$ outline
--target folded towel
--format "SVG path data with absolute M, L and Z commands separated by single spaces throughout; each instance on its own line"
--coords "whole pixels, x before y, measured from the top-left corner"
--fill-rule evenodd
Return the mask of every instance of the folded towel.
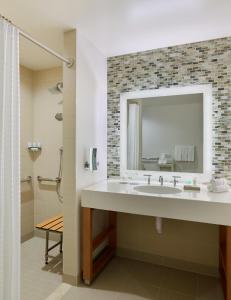
M 209 185 L 208 186 L 208 190 L 211 192 L 225 192 L 229 191 L 230 188 L 228 184 L 226 179 L 224 178 L 220 178 L 218 179 L 213 179 L 211 180 Z
M 161 153 L 158 161 L 158 164 L 166 164 L 173 163 L 173 159 L 171 154 L 163 153 Z
M 228 192 L 230 188 L 229 187 L 228 185 L 222 185 L 216 186 L 216 187 L 211 184 L 209 184 L 208 187 L 208 191 L 216 193 L 224 192 Z
M 159 157 L 160 159 L 164 159 L 167 158 L 168 154 L 164 153 L 161 153 Z
M 187 146 L 187 161 L 193 162 L 194 160 L 194 155 L 195 149 L 194 151 L 195 147 L 193 145 L 191 146 Z
M 224 178 L 220 178 L 216 179 L 212 179 L 211 183 L 215 186 L 226 185 L 227 185 L 227 180 Z
M 195 145 L 176 145 L 175 148 L 175 160 L 178 161 L 190 162 L 194 162 Z
M 167 164 L 168 162 L 166 158 L 161 158 L 163 159 L 159 159 L 158 164 Z
M 175 160 L 178 161 L 182 161 L 182 147 L 178 145 L 176 145 L 175 148 Z

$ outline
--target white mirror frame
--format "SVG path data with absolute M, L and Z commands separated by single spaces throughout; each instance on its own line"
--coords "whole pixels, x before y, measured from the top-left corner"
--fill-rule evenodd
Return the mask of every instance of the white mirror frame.
M 189 179 L 196 177 L 199 182 L 206 182 L 211 179 L 212 173 L 212 85 L 192 85 L 194 86 L 175 87 L 155 89 L 151 90 L 137 91 L 124 93 L 120 95 L 120 177 L 143 178 L 143 174 L 149 174 L 153 176 L 152 178 L 157 179 L 158 176 L 164 176 L 164 178 L 168 180 L 172 179 L 172 176 L 180 176 L 182 180 Z M 176 95 L 193 94 L 197 94 L 202 92 L 203 96 L 203 173 L 195 173 L 173 172 L 154 171 L 142 170 L 128 170 L 127 167 L 127 101 L 131 99 L 147 98 L 151 97 L 172 96 Z

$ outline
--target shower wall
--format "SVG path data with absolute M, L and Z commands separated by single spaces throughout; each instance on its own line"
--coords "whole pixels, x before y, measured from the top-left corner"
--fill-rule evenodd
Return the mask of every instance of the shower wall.
M 33 176 L 33 162 L 30 156 L 26 147 L 28 141 L 33 141 L 33 72 L 25 67 L 20 67 L 21 93 L 21 178 L 25 178 L 28 176 Z M 21 237 L 22 241 L 29 238 L 33 235 L 34 223 L 34 197 L 32 185 L 27 183 L 22 183 L 21 186 Z
M 60 81 L 62 81 L 62 68 L 55 68 L 39 71 L 33 71 L 21 66 L 20 70 L 21 76 L 21 179 L 30 175 L 33 177 L 33 186 L 26 183 L 21 184 L 22 193 L 21 194 L 21 231 L 22 241 L 30 238 L 34 233 L 34 224 L 42 221 L 47 218 L 59 213 L 62 211 L 62 205 L 58 200 L 54 183 L 43 184 L 39 184 L 37 180 L 37 176 L 54 178 L 58 176 L 59 162 L 59 150 L 62 145 L 62 122 L 55 120 L 55 114 L 62 111 L 62 94 L 54 94 L 49 91 L 49 88 L 53 87 Z M 32 141 L 41 143 L 43 151 L 35 153 L 30 153 L 27 149 L 27 143 Z
M 62 112 L 62 94 L 52 94 L 49 90 L 49 88 L 53 87 L 60 81 L 62 81 L 62 68 L 54 68 L 51 69 L 34 72 L 33 77 L 33 116 L 34 128 L 33 132 L 34 140 L 41 142 L 42 146 L 42 150 L 40 154 L 34 157 L 34 170 L 35 182 L 34 186 L 35 202 L 35 207 L 34 214 L 36 223 L 40 222 L 47 218 L 59 213 L 62 211 L 62 206 L 57 197 L 55 190 L 55 183 L 41 184 L 39 185 L 36 179 L 39 176 L 53 178 L 57 177 L 59 164 L 59 149 L 62 145 L 62 122 L 55 119 L 55 114 L 58 112 Z

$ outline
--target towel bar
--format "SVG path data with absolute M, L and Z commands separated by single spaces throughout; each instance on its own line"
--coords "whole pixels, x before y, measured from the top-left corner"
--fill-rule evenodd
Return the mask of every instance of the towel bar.
M 56 179 L 50 178 L 46 178 L 39 176 L 37 176 L 37 180 L 40 182 L 46 181 L 47 182 L 53 182 L 60 183 L 61 179 L 60 177 L 54 178 Z
M 32 176 L 29 176 L 23 179 L 21 179 L 21 183 L 28 182 L 28 183 L 32 181 Z

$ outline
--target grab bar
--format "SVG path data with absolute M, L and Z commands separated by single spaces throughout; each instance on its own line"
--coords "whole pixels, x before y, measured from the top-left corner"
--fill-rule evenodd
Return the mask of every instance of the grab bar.
M 23 183 L 28 182 L 28 183 L 32 181 L 32 176 L 29 176 L 23 179 L 21 179 L 21 183 Z
M 40 182 L 46 181 L 47 182 L 53 182 L 60 183 L 61 182 L 61 178 L 60 177 L 54 178 L 56 179 L 50 178 L 46 178 L 39 176 L 37 176 L 37 180 Z

